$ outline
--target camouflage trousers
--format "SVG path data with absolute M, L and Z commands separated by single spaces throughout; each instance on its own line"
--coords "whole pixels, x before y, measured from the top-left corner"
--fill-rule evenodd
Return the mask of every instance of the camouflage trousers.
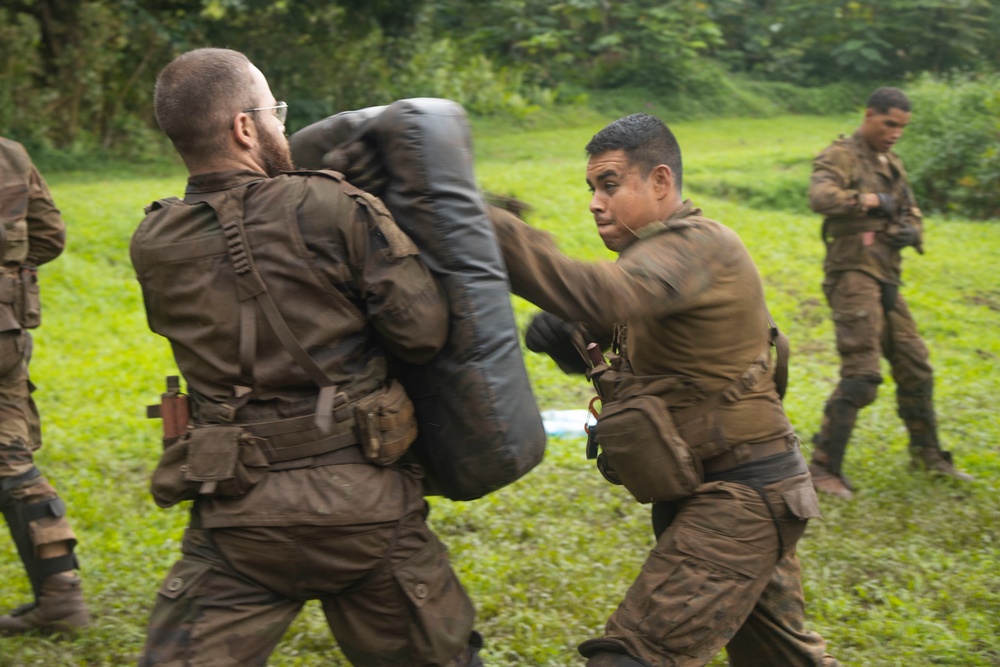
M 826 643 L 818 634 L 805 630 L 804 598 L 795 546 L 807 526 L 806 517 L 818 515 L 818 507 L 808 474 L 788 478 L 762 488 L 768 503 L 752 487 L 730 482 L 704 483 L 693 496 L 679 503 L 676 516 L 661 535 L 622 602 L 607 622 L 605 638 L 588 642 L 603 650 L 625 652 L 653 667 L 692 667 L 706 665 L 724 646 L 733 667 L 758 667 L 765 665 L 788 667 L 833 667 L 840 664 L 825 651 Z
M 160 589 L 150 620 L 147 640 L 139 666 L 263 666 L 306 600 L 319 600 L 329 626 L 342 651 L 353 665 L 368 667 L 464 667 L 471 662 L 481 642 L 473 628 L 474 608 L 449 564 L 446 550 L 427 526 L 423 515 L 414 512 L 398 522 L 347 526 L 310 526 L 200 529 L 196 509 L 182 544 L 183 558 L 174 565 Z
M 883 356 L 889 361 L 893 378 L 902 391 L 916 392 L 931 384 L 933 379 L 928 350 L 919 334 L 903 295 L 897 295 L 889 313 L 885 313 L 881 284 L 863 272 L 847 271 L 829 275 L 824 282 L 824 291 L 831 308 L 835 327 L 837 350 L 841 357 L 841 378 L 881 378 L 880 360 Z
M 26 331 L 0 331 L 0 506 L 37 593 L 41 570 L 36 572 L 38 563 L 37 550 L 39 546 L 67 541 L 71 546 L 75 544 L 76 538 L 65 516 L 65 507 L 51 483 L 39 472 L 34 463 L 34 453 L 41 445 L 40 421 L 32 397 L 27 368 L 27 351 L 30 344 L 30 336 Z
M 832 452 L 835 469 L 851 430 L 856 412 L 873 402 L 882 379 L 880 364 L 882 356 L 888 360 L 895 383 L 898 413 L 910 433 L 912 446 L 938 447 L 936 418 L 933 403 L 933 373 L 927 348 L 918 331 L 904 298 L 898 294 L 887 311 L 882 285 L 864 272 L 846 271 L 828 275 L 824 283 L 824 290 L 833 313 L 838 353 L 841 357 L 841 381 L 828 399 L 823 425 L 816 444 Z

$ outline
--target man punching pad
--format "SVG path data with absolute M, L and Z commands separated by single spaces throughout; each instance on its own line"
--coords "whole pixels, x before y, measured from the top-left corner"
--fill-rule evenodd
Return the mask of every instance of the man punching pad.
M 381 197 L 399 225 L 419 247 L 422 258 L 445 289 L 450 302 L 450 334 L 444 349 L 426 366 L 393 361 L 393 368 L 415 405 L 420 433 L 412 451 L 429 473 L 428 493 L 456 500 L 473 500 L 516 480 L 542 460 L 545 444 L 544 428 L 525 371 L 508 291 L 508 278 L 483 198 L 474 178 L 469 124 L 462 106 L 444 99 L 419 98 L 398 101 L 388 106 L 344 112 L 310 125 L 290 137 L 293 158 L 298 168 L 323 169 L 348 155 L 353 163 L 376 159 L 383 175 L 372 190 Z

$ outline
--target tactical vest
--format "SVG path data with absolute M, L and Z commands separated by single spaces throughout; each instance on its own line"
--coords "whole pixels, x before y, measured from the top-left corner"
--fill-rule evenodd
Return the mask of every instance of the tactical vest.
M 254 420 L 260 416 L 235 416 L 249 394 L 265 399 L 287 395 L 296 399 L 320 396 L 321 410 L 329 411 L 323 404 L 323 377 L 344 377 L 337 348 L 346 334 L 366 327 L 364 314 L 328 281 L 305 244 L 294 216 L 306 184 L 306 178 L 263 179 L 228 190 L 154 201 L 133 242 L 133 261 L 146 291 L 150 327 L 171 341 L 179 368 L 196 391 L 195 419 L 206 422 Z M 366 396 L 381 385 L 385 377 L 385 361 L 374 355 L 368 366 L 346 380 L 340 403 Z M 282 188 L 268 200 L 274 206 L 245 208 L 257 188 Z M 260 299 L 262 289 L 245 279 L 252 264 L 270 296 Z M 273 313 L 266 313 L 268 300 L 286 331 L 275 330 Z M 335 174 L 319 176 L 339 180 Z

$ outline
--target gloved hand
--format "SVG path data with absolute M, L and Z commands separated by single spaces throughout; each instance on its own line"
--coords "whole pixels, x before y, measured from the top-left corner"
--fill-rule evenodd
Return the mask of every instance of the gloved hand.
M 576 331 L 578 326 L 567 322 L 555 315 L 545 312 L 540 312 L 532 319 L 525 336 L 525 344 L 530 351 L 548 354 L 556 363 L 563 372 L 573 374 L 584 374 L 590 368 L 572 341 L 572 334 Z
M 917 228 L 910 224 L 903 224 L 887 232 L 888 242 L 891 248 L 898 250 L 908 246 L 914 246 L 918 244 L 920 240 L 920 234 Z
M 323 156 L 323 163 L 328 168 L 343 173 L 349 182 L 356 187 L 379 197 L 384 193 L 389 176 L 374 147 L 362 140 L 355 140 L 332 149 Z
M 895 197 L 888 193 L 875 193 L 879 201 L 879 207 L 872 209 L 872 213 L 887 217 L 895 217 L 898 213 L 898 203 Z

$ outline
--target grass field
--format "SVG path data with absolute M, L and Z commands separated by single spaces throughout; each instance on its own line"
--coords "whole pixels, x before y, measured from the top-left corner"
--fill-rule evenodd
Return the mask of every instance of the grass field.
M 892 382 L 886 379 L 877 402 L 862 413 L 846 466 L 860 492 L 850 504 L 822 498 L 825 520 L 812 522 L 800 547 L 810 626 L 823 634 L 843 664 L 870 667 L 951 665 L 984 667 L 1000 665 L 1000 453 L 995 401 L 1000 392 L 1000 300 L 995 257 L 1000 256 L 1000 224 L 930 218 L 926 256 L 907 255 L 904 293 L 933 354 L 942 439 L 977 482 L 964 487 L 908 471 L 905 432 L 895 413 Z M 166 344 L 148 331 L 128 257 L 128 239 L 149 200 L 183 192 L 184 177 L 178 168 L 137 169 L 125 172 L 48 174 L 48 179 L 69 226 L 70 242 L 65 255 L 43 271 L 44 326 L 38 331 L 33 373 L 46 436 L 38 462 L 63 493 L 80 540 L 79 554 L 95 624 L 72 643 L 37 637 L 0 639 L 0 667 L 134 665 L 155 591 L 176 556 L 186 516 L 183 509 L 158 510 L 147 493 L 147 478 L 159 454 L 158 423 L 144 419 L 145 405 L 156 401 L 172 363 Z M 574 646 L 599 633 L 653 543 L 646 508 L 634 503 L 623 489 L 606 484 L 584 458 L 582 436 L 551 437 L 546 460 L 524 479 L 479 501 L 461 504 L 433 498 L 432 524 L 451 550 L 455 566 L 476 603 L 489 666 L 557 667 L 582 664 Z M 793 353 L 787 411 L 806 445 L 819 422 L 824 400 L 838 379 L 832 332 L 819 286 L 822 276 L 818 218 L 803 207 L 810 158 L 840 132 L 851 131 L 853 119 L 791 117 L 767 120 L 726 120 L 679 124 L 674 128 L 685 151 L 687 193 L 710 215 L 740 232 L 763 274 L 772 313 L 792 339 Z M 557 233 L 564 251 L 583 259 L 607 259 L 588 213 L 582 148 L 601 123 L 588 121 L 559 130 L 499 130 L 493 125 L 476 125 L 477 176 L 487 189 L 518 196 L 535 206 L 529 222 Z M 315 606 L 307 606 L 269 663 L 278 666 L 344 665 Z M 547 359 L 528 353 L 526 360 L 540 408 L 583 408 L 592 392 L 584 382 L 561 375 Z M 9 538 L 0 541 L 0 609 L 26 601 L 30 591 Z M 515 299 L 517 319 L 523 327 L 535 309 Z

